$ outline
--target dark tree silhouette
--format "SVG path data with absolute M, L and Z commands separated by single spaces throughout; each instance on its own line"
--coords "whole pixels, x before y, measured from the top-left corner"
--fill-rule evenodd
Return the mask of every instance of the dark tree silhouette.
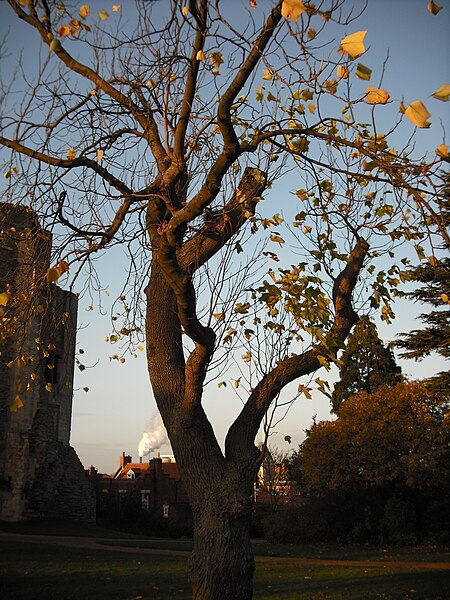
M 362 316 L 349 336 L 344 353 L 341 358 L 340 371 L 340 379 L 335 385 L 332 397 L 333 410 L 338 411 L 342 403 L 349 397 L 359 392 L 371 393 L 380 386 L 395 386 L 401 379 L 401 368 L 396 363 L 392 350 L 384 345 L 378 335 L 375 325 L 368 316 Z

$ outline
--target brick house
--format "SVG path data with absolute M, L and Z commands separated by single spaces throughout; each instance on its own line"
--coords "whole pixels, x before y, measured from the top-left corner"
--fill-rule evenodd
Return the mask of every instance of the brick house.
M 96 490 L 97 498 L 97 514 L 99 518 L 106 515 L 107 511 L 111 509 L 111 505 L 127 501 L 134 500 L 134 506 L 154 515 L 167 519 L 173 523 L 187 523 L 192 519 L 188 500 L 176 462 L 171 458 L 162 458 L 158 456 L 146 461 L 132 462 L 132 457 L 123 452 L 120 458 L 120 464 L 115 473 L 111 475 L 99 474 L 93 466 L 87 471 Z

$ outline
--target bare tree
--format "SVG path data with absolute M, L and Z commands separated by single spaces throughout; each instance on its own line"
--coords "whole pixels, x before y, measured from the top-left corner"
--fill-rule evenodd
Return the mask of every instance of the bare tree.
M 400 269 L 398 260 L 389 273 L 372 271 L 368 262 L 407 239 L 419 246 L 429 233 L 419 228 L 424 215 L 433 220 L 443 236 L 447 235 L 437 210 L 440 160 L 411 159 L 409 145 L 393 151 L 389 143 L 402 116 L 382 135 L 375 125 L 375 111 L 388 101 L 388 93 L 375 87 L 355 99 L 348 74 L 356 69 L 353 60 L 364 52 L 362 32 L 340 39 L 339 26 L 351 24 L 358 15 L 341 0 L 313 4 L 296 0 L 244 4 L 239 15 L 217 1 L 140 2 L 126 17 L 116 6 L 112 14 L 57 0 L 8 0 L 11 9 L 41 41 L 39 66 L 28 67 L 26 51 L 12 81 L 3 81 L 3 89 L 12 94 L 2 119 L 0 141 L 10 182 L 6 199 L 31 207 L 47 230 L 53 231 L 55 267 L 45 277 L 53 282 L 69 268 L 73 286 L 84 280 L 95 282 L 95 256 L 118 243 L 127 247 L 130 258 L 129 284 L 135 286 L 135 302 L 123 305 L 127 321 L 116 336 L 139 336 L 139 314 L 143 305 L 148 368 L 153 390 L 189 495 L 195 522 L 194 548 L 189 565 L 194 599 L 251 599 L 254 564 L 249 535 L 253 484 L 264 455 L 253 441 L 283 389 L 290 383 L 332 363 L 358 317 L 351 300 L 364 264 L 368 266 L 367 294 L 358 292 L 361 303 L 369 296 L 387 320 L 392 312 L 389 303 Z M 243 349 L 247 395 L 221 449 L 202 405 L 205 379 L 216 358 Z M 286 173 L 299 180 L 289 229 L 280 213 L 279 182 Z M 273 248 L 287 244 L 288 238 L 299 255 L 277 271 L 267 267 L 284 264 Z M 266 261 L 266 280 L 244 262 L 245 257 L 256 253 Z M 3 295 L 4 322 L 15 301 L 12 289 Z M 201 283 L 219 273 L 215 286 Z

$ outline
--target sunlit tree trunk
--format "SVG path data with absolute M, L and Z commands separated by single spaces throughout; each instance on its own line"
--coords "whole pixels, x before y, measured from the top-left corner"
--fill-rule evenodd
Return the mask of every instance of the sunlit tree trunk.
M 149 373 L 155 397 L 167 428 L 193 511 L 194 523 L 194 548 L 189 563 L 189 575 L 195 600 L 246 600 L 252 598 L 254 562 L 250 541 L 251 501 L 253 482 L 257 472 L 259 453 L 252 443 L 241 454 L 239 463 L 225 457 L 218 444 L 212 428 L 201 405 L 183 406 L 183 399 L 186 395 L 185 363 L 181 345 L 181 330 L 177 315 L 174 293 L 161 274 L 158 265 L 154 262 L 150 282 L 146 291 L 148 305 L 146 329 Z

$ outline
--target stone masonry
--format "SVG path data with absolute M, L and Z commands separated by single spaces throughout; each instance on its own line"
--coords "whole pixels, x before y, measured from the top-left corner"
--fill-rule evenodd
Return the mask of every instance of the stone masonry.
M 71 423 L 77 311 L 77 296 L 44 279 L 50 265 L 51 236 L 41 228 L 33 211 L 27 208 L 0 202 L 0 293 L 4 295 L 0 308 L 0 520 L 16 521 L 35 516 L 60 516 L 92 521 L 95 517 L 95 498 L 85 471 L 74 450 L 69 444 Z

